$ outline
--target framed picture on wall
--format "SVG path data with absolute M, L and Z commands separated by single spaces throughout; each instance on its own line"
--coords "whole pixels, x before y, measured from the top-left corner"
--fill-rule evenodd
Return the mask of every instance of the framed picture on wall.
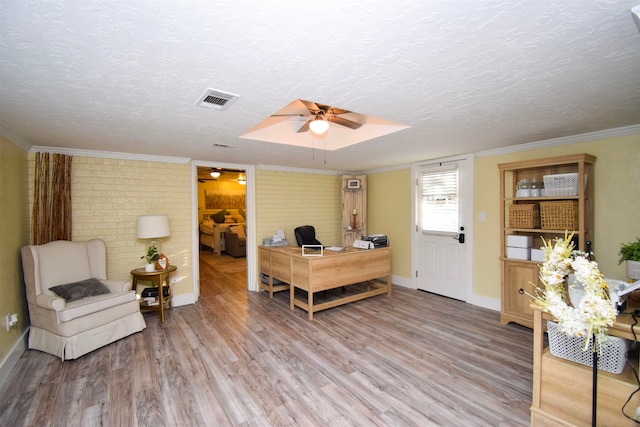
M 357 189 L 361 188 L 361 183 L 360 179 L 351 179 L 347 180 L 347 188 L 350 189 Z

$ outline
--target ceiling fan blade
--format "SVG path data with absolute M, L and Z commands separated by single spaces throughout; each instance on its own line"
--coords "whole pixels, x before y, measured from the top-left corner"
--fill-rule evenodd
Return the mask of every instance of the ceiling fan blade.
M 311 113 L 307 114 L 293 113 L 291 114 L 272 114 L 271 117 L 306 117 L 311 115 Z
M 338 108 L 330 108 L 328 112 L 330 114 L 336 115 L 350 113 L 352 111 Z
M 318 106 L 322 104 L 317 104 L 313 102 L 300 99 L 300 103 L 301 101 L 307 108 L 310 112 L 317 112 L 322 109 Z
M 347 127 L 351 129 L 357 129 L 363 125 L 361 124 L 351 120 L 346 119 L 341 117 L 333 116 L 329 116 L 328 115 L 327 120 L 333 123 Z
M 314 119 L 307 120 L 304 124 L 297 132 L 298 133 L 307 132 L 305 131 L 309 130 L 309 126 L 310 122 Z

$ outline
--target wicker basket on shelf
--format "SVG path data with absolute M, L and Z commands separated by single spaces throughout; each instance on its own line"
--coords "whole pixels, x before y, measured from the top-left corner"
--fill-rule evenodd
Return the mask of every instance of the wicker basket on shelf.
M 579 225 L 578 206 L 578 201 L 574 200 L 569 200 L 567 201 L 562 201 L 540 202 L 541 227 L 544 229 L 561 230 L 577 230 Z
M 509 206 L 509 228 L 520 228 L 527 229 L 540 228 L 540 208 L 538 204 L 513 204 Z

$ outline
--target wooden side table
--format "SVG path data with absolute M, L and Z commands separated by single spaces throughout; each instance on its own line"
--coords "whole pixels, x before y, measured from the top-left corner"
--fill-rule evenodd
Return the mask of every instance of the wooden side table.
M 138 268 L 131 271 L 132 277 L 133 289 L 137 292 L 137 280 L 154 282 L 158 284 L 158 305 L 151 305 L 142 298 L 140 300 L 140 304 L 141 308 L 160 312 L 160 316 L 161 324 L 163 324 L 165 319 L 165 307 L 172 311 L 172 292 L 170 284 L 168 280 L 169 274 L 177 270 L 177 266 L 171 265 L 164 270 L 158 270 L 151 272 L 146 272 L 144 268 Z M 164 299 L 163 288 L 168 287 L 169 291 L 168 296 Z

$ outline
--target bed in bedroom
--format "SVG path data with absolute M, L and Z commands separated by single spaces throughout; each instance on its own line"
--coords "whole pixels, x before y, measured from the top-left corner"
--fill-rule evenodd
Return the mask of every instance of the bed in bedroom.
M 211 249 L 214 255 L 220 255 L 225 249 L 224 233 L 238 230 L 234 227 L 241 227 L 243 232 L 246 232 L 245 213 L 244 209 L 209 209 L 202 211 L 199 226 L 200 244 Z

